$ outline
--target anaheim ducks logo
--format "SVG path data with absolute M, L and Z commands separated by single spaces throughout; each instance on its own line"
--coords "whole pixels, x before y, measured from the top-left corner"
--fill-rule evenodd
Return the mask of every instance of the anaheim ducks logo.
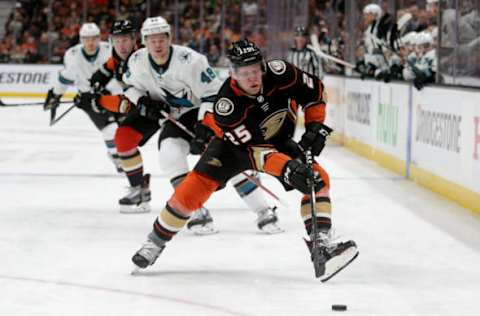
M 226 98 L 222 98 L 218 100 L 215 105 L 215 112 L 220 115 L 225 116 L 226 116 L 232 113 L 234 109 L 234 107 L 233 103 L 230 99 Z
M 281 60 L 273 60 L 269 62 L 268 61 L 268 65 L 271 70 L 274 74 L 279 75 L 283 74 L 286 70 L 286 63 Z
M 285 119 L 287 115 L 287 110 L 285 109 L 276 112 L 272 114 L 265 119 L 260 123 L 260 128 L 262 132 L 264 139 L 267 140 L 275 136 L 281 128 Z

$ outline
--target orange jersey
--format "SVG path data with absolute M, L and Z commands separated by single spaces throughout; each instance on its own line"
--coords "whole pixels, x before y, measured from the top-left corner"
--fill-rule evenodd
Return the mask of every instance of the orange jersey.
M 128 59 L 130 56 L 125 60 L 121 59 L 116 53 L 114 49 L 112 51 L 112 55 L 103 65 L 100 71 L 109 77 L 110 79 L 114 77 L 120 82 L 122 82 L 122 78 L 127 68 Z M 120 113 L 128 113 L 132 106 L 128 99 L 121 95 L 101 95 L 97 102 L 104 108 L 111 112 Z

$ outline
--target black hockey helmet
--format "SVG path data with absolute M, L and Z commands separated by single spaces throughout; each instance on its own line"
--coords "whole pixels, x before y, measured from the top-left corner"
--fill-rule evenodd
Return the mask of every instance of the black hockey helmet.
M 230 61 L 234 67 L 239 67 L 246 66 L 258 63 L 263 63 L 264 59 L 261 50 L 251 41 L 247 39 L 243 39 L 236 42 L 232 43 L 227 52 L 227 56 Z
M 306 28 L 303 26 L 299 26 L 295 28 L 295 36 L 308 36 L 308 32 Z
M 112 26 L 110 31 L 110 35 L 119 35 L 135 33 L 135 29 L 131 21 L 127 19 L 123 20 L 118 20 L 114 22 Z

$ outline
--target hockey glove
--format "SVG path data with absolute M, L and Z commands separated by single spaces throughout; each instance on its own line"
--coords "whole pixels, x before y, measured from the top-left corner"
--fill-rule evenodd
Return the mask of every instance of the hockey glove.
M 321 123 L 315 122 L 307 125 L 305 133 L 302 136 L 299 145 L 304 151 L 310 148 L 313 156 L 318 156 L 323 149 L 327 138 L 333 130 L 329 127 Z
M 391 75 L 389 71 L 388 70 L 384 70 L 377 73 L 376 72 L 375 79 L 378 80 L 382 80 L 386 83 L 390 82 L 391 78 Z
M 43 109 L 46 110 L 54 109 L 58 107 L 60 103 L 61 95 L 58 95 L 53 92 L 53 88 L 52 88 L 48 91 L 46 99 L 43 106 Z
M 313 172 L 313 170 L 303 163 L 297 160 L 289 160 L 286 164 L 282 172 L 282 180 L 288 185 L 296 189 L 305 194 L 311 194 L 311 184 L 312 178 L 314 182 L 315 192 L 320 191 L 325 185 L 325 184 L 318 174 Z
M 190 142 L 190 153 L 196 155 L 202 154 L 211 139 L 215 134 L 213 130 L 201 122 L 197 122 L 194 127 L 194 130 L 195 136 Z
M 93 74 L 90 80 L 91 86 L 94 87 L 105 87 L 111 79 L 112 77 L 105 74 L 99 69 Z
M 92 111 L 96 113 L 106 113 L 106 110 L 97 103 L 97 101 L 100 96 L 101 95 L 97 93 L 86 92 L 82 93 L 78 93 L 74 99 L 74 103 L 76 107 L 80 108 L 86 111 Z
M 140 115 L 152 120 L 158 121 L 160 119 L 166 118 L 162 113 L 162 111 L 169 114 L 170 110 L 168 104 L 162 101 L 153 100 L 149 97 L 143 96 L 137 101 L 137 108 Z
M 421 90 L 425 85 L 427 81 L 427 76 L 424 74 L 420 72 L 415 74 L 417 75 L 416 76 L 413 82 L 413 86 L 414 85 L 416 89 Z

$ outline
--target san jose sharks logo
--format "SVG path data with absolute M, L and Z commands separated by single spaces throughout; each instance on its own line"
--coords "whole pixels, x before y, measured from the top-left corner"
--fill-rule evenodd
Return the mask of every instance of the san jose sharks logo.
M 186 108 L 190 108 L 194 107 L 194 104 L 190 101 L 191 97 L 191 92 L 185 89 L 180 89 L 179 91 L 172 93 L 169 91 L 163 88 L 161 88 L 164 94 L 165 99 L 170 106 L 176 108 L 180 108 L 184 107 Z
M 189 52 L 183 52 L 179 57 L 180 62 L 185 64 L 190 62 L 191 58 L 191 53 Z

